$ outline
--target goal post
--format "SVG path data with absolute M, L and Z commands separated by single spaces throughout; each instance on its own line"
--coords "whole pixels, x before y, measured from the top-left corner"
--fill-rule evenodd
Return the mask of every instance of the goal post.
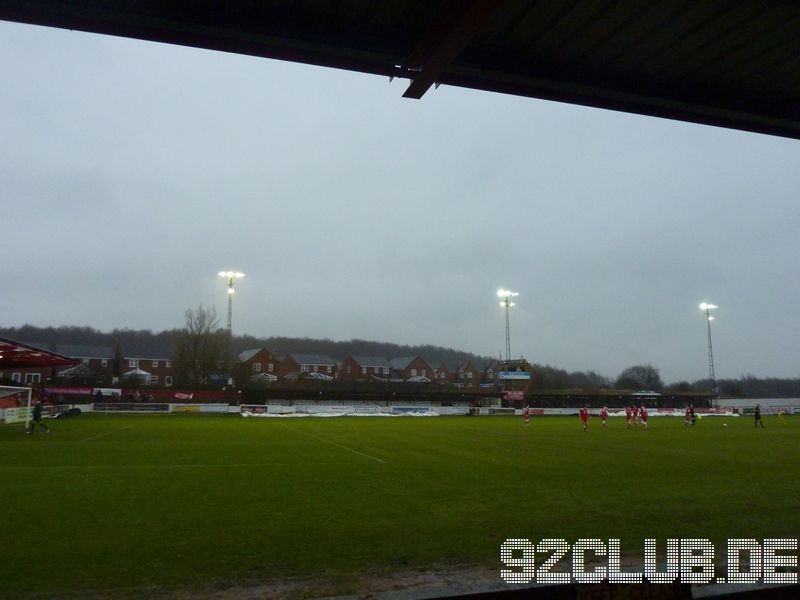
M 26 405 L 23 407 L 10 407 L 1 410 L 3 423 L 16 423 L 24 420 L 26 430 L 29 428 L 31 416 L 32 389 L 29 387 L 21 387 L 0 385 L 0 400 L 17 395 L 22 395 L 26 396 Z

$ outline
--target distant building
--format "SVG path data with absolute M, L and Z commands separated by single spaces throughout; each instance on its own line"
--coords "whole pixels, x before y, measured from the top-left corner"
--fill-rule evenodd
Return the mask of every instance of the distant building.
M 156 349 L 146 350 L 139 356 L 128 356 L 122 359 L 121 377 L 123 380 L 132 378 L 141 383 L 153 387 L 172 387 L 174 380 L 174 369 L 172 365 L 172 358 L 170 354 Z
M 420 356 L 410 356 L 397 358 L 390 360 L 393 378 L 406 380 L 420 378 L 426 378 L 432 381 L 434 377 L 433 370 L 429 364 Z
M 470 360 L 458 363 L 454 384 L 456 387 L 466 389 L 474 389 L 478 387 L 480 383 L 480 370 L 476 368 Z
M 337 363 L 331 356 L 293 353 L 287 355 L 282 361 L 280 365 L 280 379 L 296 379 L 305 373 L 320 373 L 327 376 L 336 377 L 337 371 Z
M 339 373 L 339 379 L 343 381 L 351 381 L 373 379 L 390 379 L 392 375 L 392 363 L 386 359 L 378 357 L 374 357 L 356 356 L 348 355 L 342 363 Z
M 523 358 L 518 359 L 498 361 L 490 367 L 493 374 L 493 383 L 505 390 L 517 390 L 526 392 L 530 390 L 532 386 L 533 376 L 533 369 L 529 362 Z M 488 380 L 489 370 L 487 370 L 487 382 Z
M 238 356 L 238 362 L 246 368 L 242 370 L 250 375 L 266 374 L 278 376 L 280 360 L 264 347 L 242 351 Z
M 459 363 L 442 360 L 434 370 L 433 373 L 433 380 L 440 385 L 447 385 L 454 382 L 456 375 L 458 364 Z

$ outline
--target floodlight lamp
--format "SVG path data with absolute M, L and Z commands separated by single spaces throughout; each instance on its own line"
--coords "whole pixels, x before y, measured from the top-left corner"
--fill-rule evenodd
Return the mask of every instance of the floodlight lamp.
M 708 317 L 708 321 L 712 321 L 715 320 L 715 317 L 710 315 Z
M 235 293 L 235 289 L 231 287 L 229 287 L 227 291 L 228 294 L 233 294 Z
M 222 271 L 217 274 L 221 277 L 230 278 L 228 279 L 235 278 L 240 278 L 245 276 L 245 274 L 240 272 L 228 271 Z
M 717 306 L 709 303 L 703 302 L 699 306 L 701 310 L 707 310 L 719 308 Z

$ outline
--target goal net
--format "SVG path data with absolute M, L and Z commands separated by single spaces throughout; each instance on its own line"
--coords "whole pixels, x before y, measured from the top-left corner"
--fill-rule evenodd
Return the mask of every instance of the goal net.
M 27 426 L 32 414 L 31 403 L 31 388 L 26 387 L 4 386 L 0 386 L 0 423 L 13 423 L 24 422 Z

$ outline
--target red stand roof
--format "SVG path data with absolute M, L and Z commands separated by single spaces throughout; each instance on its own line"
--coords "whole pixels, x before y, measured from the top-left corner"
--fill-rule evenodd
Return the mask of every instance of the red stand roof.
M 39 348 L 4 338 L 0 338 L 0 370 L 16 368 L 29 368 L 76 365 L 79 361 Z

